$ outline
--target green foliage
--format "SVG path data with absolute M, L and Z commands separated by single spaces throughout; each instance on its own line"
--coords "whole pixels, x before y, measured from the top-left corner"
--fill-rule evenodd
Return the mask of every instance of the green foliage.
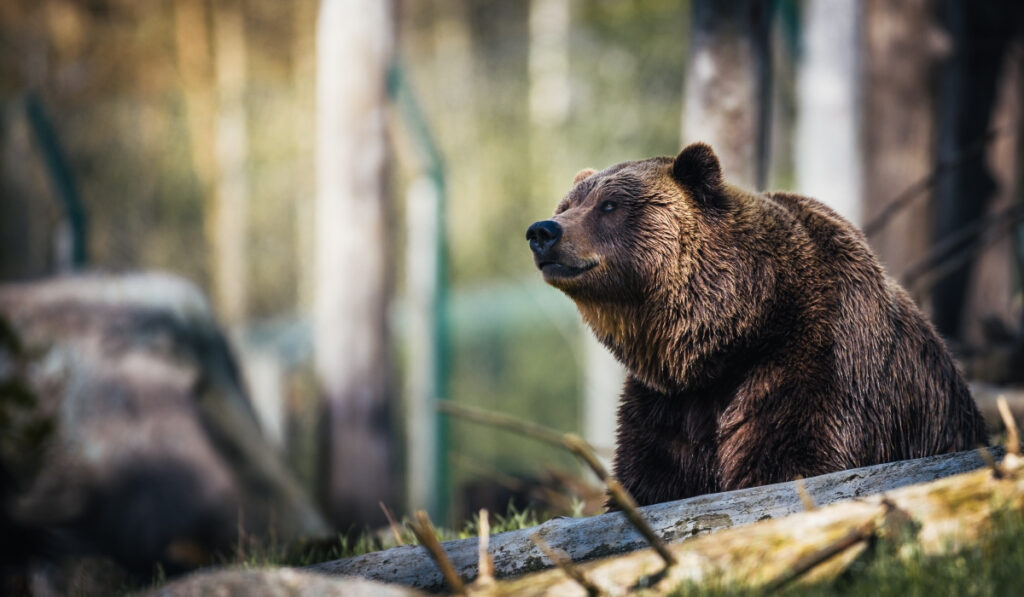
M 495 534 L 532 527 L 539 525 L 537 514 L 530 508 L 524 508 L 521 512 L 511 502 L 505 515 L 498 514 L 489 516 L 490 533 Z M 459 539 L 479 536 L 479 515 L 477 514 L 464 525 L 463 529 L 459 534 Z
M 922 553 L 918 544 L 912 542 L 897 548 L 880 542 L 865 556 L 858 559 L 847 572 L 833 582 L 791 586 L 780 594 L 797 597 L 851 596 L 870 595 L 874 597 L 931 597 L 939 595 L 959 595 L 994 596 L 1020 594 L 1024 575 L 1024 515 L 1017 513 L 1005 513 L 995 517 L 988 534 L 975 546 L 945 556 L 927 556 Z M 671 594 L 677 597 L 761 595 L 761 591 L 742 590 L 719 583 L 709 585 L 683 584 Z
M 336 537 L 313 540 L 300 540 L 288 543 L 279 543 L 272 540 L 252 541 L 230 556 L 223 558 L 223 563 L 239 565 L 245 568 L 262 568 L 270 566 L 306 566 L 322 562 L 361 555 L 394 546 L 382 542 L 379 538 L 370 533 L 363 533 L 353 538 L 339 533 Z
M 620 161 L 673 153 L 679 151 L 683 80 L 688 38 L 689 3 L 672 0 L 586 0 L 573 4 L 568 40 L 568 67 L 564 82 L 569 94 L 569 112 L 549 121 L 531 113 L 531 60 L 528 4 L 486 0 L 474 3 L 454 3 L 438 10 L 429 4 L 409 5 L 408 26 L 403 28 L 402 47 L 413 82 L 444 154 L 449 182 L 449 230 L 454 284 L 459 285 L 497 278 L 514 278 L 534 269 L 522 235 L 529 223 L 550 216 L 559 198 L 568 190 L 574 173 L 584 167 L 604 167 Z M 467 45 L 457 60 L 447 59 L 463 40 Z
M 572 4 L 566 47 L 568 68 L 560 74 L 569 99 L 569 111 L 548 122 L 531 113 L 530 96 L 537 86 L 529 19 L 530 3 L 484 0 L 477 2 L 410 2 L 397 12 L 399 54 L 446 165 L 452 296 L 502 280 L 539 280 L 523 237 L 527 224 L 549 215 L 579 168 L 678 151 L 689 3 L 672 0 L 582 0 Z M 99 270 L 167 269 L 193 280 L 211 294 L 216 186 L 207 178 L 217 170 L 215 120 L 218 108 L 213 19 L 206 19 L 207 32 L 179 29 L 178 3 L 165 3 L 157 10 L 133 2 L 102 3 L 8 1 L 0 15 L 0 37 L 10 42 L 10 51 L 0 57 L 0 97 L 11 105 L 5 142 L 18 163 L 3 176 L 39 222 L 25 233 L 47 238 L 59 216 L 28 142 L 21 139 L 17 102 L 25 88 L 37 89 L 50 112 L 77 179 L 89 218 L 89 254 Z M 249 318 L 271 318 L 308 311 L 315 221 L 316 43 L 317 1 L 249 0 L 242 4 L 245 32 L 245 84 L 246 282 Z M 580 335 L 576 315 L 555 324 L 538 316 L 526 327 L 473 338 L 454 330 L 452 399 L 524 416 L 567 431 L 578 430 L 579 365 L 572 353 Z M 479 456 L 482 465 L 501 473 L 537 475 L 545 466 L 576 467 L 571 459 L 548 448 L 497 433 L 455 425 L 453 452 Z M 401 262 L 404 224 L 401 214 L 405 185 L 422 167 L 396 110 L 388 177 L 393 183 L 387 248 Z M 311 447 L 301 439 L 289 455 L 303 479 L 312 479 Z M 197 53 L 200 68 L 189 78 L 189 48 Z M 304 426 L 304 402 L 288 412 Z M 455 482 L 469 477 L 455 466 Z
M 578 432 L 579 388 L 576 357 L 571 343 L 576 337 L 565 338 L 554 326 L 521 326 L 518 330 L 499 330 L 464 338 L 456 344 L 452 382 L 452 396 L 460 403 L 540 422 L 566 432 Z M 565 451 L 504 430 L 498 430 L 470 422 L 453 419 L 451 425 L 451 449 L 453 486 L 484 480 L 493 482 L 509 472 L 524 476 L 536 476 L 548 468 L 575 472 L 581 470 L 574 458 Z M 475 505 L 460 504 L 461 512 Z

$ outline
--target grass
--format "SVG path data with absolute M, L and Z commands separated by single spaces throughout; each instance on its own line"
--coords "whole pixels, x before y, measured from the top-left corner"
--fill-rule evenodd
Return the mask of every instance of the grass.
M 302 567 L 339 559 L 361 555 L 393 547 L 399 544 L 390 528 L 375 532 L 365 531 L 357 535 L 340 534 L 334 537 L 283 542 L 272 536 L 264 539 L 242 536 L 231 553 L 221 553 L 212 563 L 214 567 L 253 569 L 277 567 Z M 537 526 L 549 518 L 547 514 L 528 507 L 520 510 L 510 502 L 505 514 L 490 514 L 490 534 L 495 534 Z M 169 581 L 162 567 L 158 565 L 154 567 L 153 576 L 147 580 L 126 578 L 120 587 L 114 590 L 113 594 L 124 595 L 153 590 Z M 472 519 L 465 522 L 459 530 L 435 528 L 439 541 L 476 537 L 479 532 L 479 515 L 475 515 Z M 403 517 L 397 529 L 403 544 L 418 546 L 419 542 L 409 526 L 407 517 Z M 573 501 L 573 517 L 583 516 L 583 502 Z
M 925 556 L 914 541 L 897 546 L 880 541 L 838 578 L 832 581 L 813 584 L 794 584 L 776 594 L 791 597 L 857 596 L 886 597 L 935 597 L 945 595 L 991 597 L 1022 594 L 1024 587 L 1024 513 L 1005 513 L 996 516 L 990 532 L 975 546 L 944 556 Z M 392 531 L 378 534 L 364 533 L 353 539 L 343 536 L 323 541 L 298 542 L 286 545 L 254 541 L 240 547 L 236 553 L 224 559 L 223 564 L 253 568 L 275 566 L 304 566 L 330 560 L 360 555 L 394 546 L 396 542 Z M 674 597 L 744 597 L 766 594 L 761 590 L 742 589 L 712 581 L 703 585 L 682 584 L 671 593 Z M 492 534 L 537 526 L 545 518 L 532 509 L 517 510 L 511 503 L 505 514 L 491 515 L 490 525 Z M 459 530 L 436 529 L 440 541 L 473 537 L 478 534 L 479 518 L 475 516 Z M 399 531 L 405 544 L 419 544 L 403 518 Z
M 936 597 L 946 595 L 988 597 L 1024 594 L 1024 513 L 1002 513 L 995 517 L 989 533 L 976 545 L 948 555 L 926 556 L 913 541 L 896 546 L 880 541 L 836 580 L 813 584 L 794 584 L 775 594 L 787 597 L 861 596 L 882 597 Z M 304 566 L 330 560 L 360 555 L 394 546 L 395 542 L 392 531 L 380 534 L 364 533 L 353 539 L 343 536 L 321 541 L 303 541 L 287 544 L 243 539 L 235 553 L 224 556 L 219 564 L 247 568 L 261 568 L 279 566 Z M 765 591 L 731 586 L 711 580 L 701 585 L 684 583 L 670 593 L 674 597 L 748 597 L 766 595 Z M 505 514 L 491 515 L 491 534 L 533 527 L 545 518 L 529 508 L 520 511 L 510 504 Z M 479 527 L 478 517 L 474 517 L 459 530 L 437 529 L 439 541 L 476 537 Z M 403 519 L 400 532 L 404 543 L 419 544 Z M 160 585 L 166 580 L 160 574 L 149 583 L 149 589 Z
M 407 518 L 403 518 L 395 530 L 385 529 L 375 533 L 366 531 L 354 537 L 340 534 L 335 537 L 315 540 L 303 540 L 287 543 L 278 542 L 272 538 L 264 541 L 242 538 L 234 553 L 223 555 L 219 564 L 249 568 L 259 568 L 273 566 L 306 566 L 322 562 L 361 555 L 390 548 L 400 544 L 395 537 L 396 530 L 403 544 L 417 546 L 419 542 L 409 526 Z M 549 517 L 541 514 L 529 507 L 519 511 L 511 502 L 505 514 L 490 514 L 490 534 L 495 534 L 537 526 Z M 460 530 L 440 528 L 435 529 L 439 541 L 476 537 L 479 532 L 479 515 L 474 515 L 473 519 L 465 522 Z M 578 517 L 582 511 L 582 503 L 574 511 Z
M 896 547 L 880 543 L 866 556 L 859 559 L 841 576 L 834 581 L 804 585 L 793 585 L 777 594 L 791 597 L 855 596 L 888 597 L 936 597 L 946 595 L 989 597 L 1024 594 L 1024 513 L 1010 513 L 995 517 L 990 533 L 977 545 L 949 555 L 929 556 L 923 554 L 915 542 Z M 716 585 L 712 581 L 711 585 L 682 584 L 671 594 L 675 597 L 724 597 L 762 595 L 763 591 Z

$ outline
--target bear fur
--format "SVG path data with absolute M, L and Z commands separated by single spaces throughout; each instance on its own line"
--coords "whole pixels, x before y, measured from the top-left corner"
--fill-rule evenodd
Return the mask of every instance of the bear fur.
M 535 223 L 526 234 L 545 281 L 573 298 L 585 323 L 629 370 L 618 412 L 615 474 L 641 505 L 813 476 L 833 471 L 974 448 L 987 442 L 984 422 L 946 346 L 901 287 L 886 274 L 857 228 L 817 200 L 788 193 L 751 193 L 723 182 L 719 161 L 709 146 L 700 143 L 687 146 L 679 155 L 618 164 L 600 172 L 582 170 L 550 221 Z

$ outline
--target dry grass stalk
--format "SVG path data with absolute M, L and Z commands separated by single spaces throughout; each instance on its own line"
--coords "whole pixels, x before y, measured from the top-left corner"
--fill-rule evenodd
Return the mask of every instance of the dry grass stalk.
M 563 434 L 548 427 L 503 414 L 465 406 L 449 401 L 437 401 L 437 410 L 459 418 L 507 430 L 518 434 L 527 436 L 552 445 L 564 447 Z
M 463 406 L 443 401 L 438 403 L 438 409 L 457 417 L 519 433 L 547 443 L 567 449 L 583 461 L 605 485 L 614 504 L 621 509 L 628 520 L 663 559 L 667 568 L 677 563 L 664 540 L 656 534 L 641 514 L 635 502 L 625 489 L 608 472 L 598 459 L 594 450 L 589 444 L 577 435 L 569 433 L 563 434 L 547 427 L 506 415 Z
M 636 503 L 633 499 L 616 479 L 609 477 L 605 482 L 612 499 L 629 521 L 648 542 L 665 563 L 666 568 L 676 565 L 677 561 L 662 538 L 656 534 L 641 514 Z
M 833 543 L 825 546 L 797 561 L 789 572 L 784 574 L 766 587 L 766 592 L 773 593 L 782 589 L 810 572 L 822 564 L 852 547 L 871 538 L 874 533 L 876 524 L 873 520 L 851 530 L 845 535 Z
M 390 528 L 396 541 L 396 545 L 401 546 L 406 545 L 402 537 L 400 527 L 397 523 L 392 514 L 383 501 L 378 501 L 379 505 L 387 520 Z
M 453 593 L 462 595 L 466 594 L 464 583 L 455 570 L 451 562 L 440 545 L 433 526 L 426 512 L 420 509 L 415 516 L 415 522 L 411 522 L 410 526 L 422 545 L 426 548 L 437 565 Z
M 1021 456 L 1019 430 L 1015 420 L 1004 396 L 1000 396 L 997 400 L 997 406 L 1007 432 L 1006 447 L 1007 453 L 1016 456 Z
M 494 569 L 493 560 L 489 552 L 489 539 L 490 533 L 488 511 L 482 508 L 479 513 L 478 561 L 478 575 L 474 584 L 479 585 L 488 585 L 494 583 Z
M 978 453 L 987 466 L 992 472 L 994 477 L 998 479 L 1002 477 L 1002 470 L 1000 466 L 993 457 L 987 447 L 982 446 L 978 448 Z
M 796 490 L 805 510 L 810 511 L 816 509 L 816 505 L 812 497 L 808 491 L 805 483 L 802 477 L 799 477 L 794 480 Z

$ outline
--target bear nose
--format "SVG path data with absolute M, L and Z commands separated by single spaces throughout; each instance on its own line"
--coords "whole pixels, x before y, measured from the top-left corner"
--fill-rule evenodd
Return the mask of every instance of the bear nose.
M 552 246 L 561 238 L 563 230 L 561 226 L 556 222 L 552 220 L 546 220 L 533 223 L 527 230 L 526 237 L 532 251 L 537 254 L 541 254 L 547 250 Z

